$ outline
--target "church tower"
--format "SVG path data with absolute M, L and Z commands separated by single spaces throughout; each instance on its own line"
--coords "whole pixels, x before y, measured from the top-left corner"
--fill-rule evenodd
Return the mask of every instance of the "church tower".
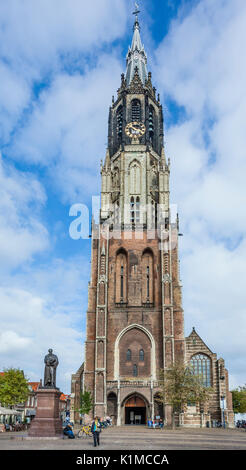
M 178 219 L 170 213 L 169 188 L 170 162 L 166 161 L 164 142 L 163 109 L 152 83 L 151 74 L 147 69 L 147 56 L 140 37 L 139 12 L 135 12 L 135 20 L 133 38 L 127 54 L 126 74 L 122 74 L 117 96 L 110 107 L 108 125 L 108 146 L 105 161 L 101 166 L 101 200 L 100 223 L 92 228 L 92 261 L 87 318 L 87 332 L 83 378 L 84 387 L 94 393 L 94 414 L 101 416 L 112 415 L 117 425 L 130 423 L 137 419 L 144 424 L 147 419 L 164 413 L 156 399 L 158 392 L 158 374 L 160 369 L 167 368 L 176 360 L 184 358 L 184 334 L 181 290 L 178 265 Z
M 189 403 L 185 412 L 178 413 L 176 421 L 179 426 L 209 426 L 217 420 L 233 428 L 232 398 L 229 388 L 228 372 L 225 368 L 224 359 L 218 358 L 200 337 L 194 328 L 188 337 L 184 338 L 184 319 L 182 305 L 182 289 L 179 274 L 178 237 L 178 215 L 171 213 L 169 195 L 170 161 L 166 160 L 164 145 L 164 126 L 162 105 L 153 85 L 151 74 L 147 68 L 147 56 L 141 40 L 138 12 L 135 12 L 133 39 L 127 54 L 126 73 L 122 74 L 120 87 L 110 107 L 108 125 L 108 146 L 104 162 L 101 166 L 101 205 L 99 222 L 92 225 L 91 278 L 89 283 L 86 340 L 85 345 L 85 361 L 72 378 L 72 419 L 79 420 L 78 414 L 80 391 L 89 390 L 93 397 L 93 414 L 103 417 L 110 415 L 115 424 L 145 424 L 148 419 L 160 417 L 165 419 L 165 424 L 171 424 L 171 410 L 169 406 L 162 407 L 158 401 L 158 378 L 160 369 L 166 370 L 177 361 L 182 361 L 193 369 L 195 375 L 201 375 L 205 386 L 212 387 L 213 391 L 209 405 L 206 409 L 202 405 Z

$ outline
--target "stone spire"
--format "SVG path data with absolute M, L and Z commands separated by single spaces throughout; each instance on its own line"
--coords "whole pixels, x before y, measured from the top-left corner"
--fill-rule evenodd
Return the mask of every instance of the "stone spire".
M 138 15 L 139 11 L 136 11 L 133 14 L 135 14 L 135 21 L 133 30 L 134 32 L 131 46 L 128 51 L 127 58 L 126 81 L 127 86 L 129 86 L 133 78 L 137 66 L 138 73 L 143 85 L 145 85 L 146 80 L 148 79 L 147 64 L 147 56 L 142 43 L 140 33 L 140 27 L 138 19 Z M 136 4 L 136 10 L 139 8 Z

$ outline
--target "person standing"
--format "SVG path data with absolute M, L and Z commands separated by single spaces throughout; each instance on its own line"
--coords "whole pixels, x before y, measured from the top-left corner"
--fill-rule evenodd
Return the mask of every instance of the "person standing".
M 98 446 L 100 445 L 100 441 L 99 436 L 101 431 L 101 427 L 100 418 L 99 418 L 96 416 L 92 422 L 91 429 L 91 431 L 93 435 L 94 443 L 94 447 Z

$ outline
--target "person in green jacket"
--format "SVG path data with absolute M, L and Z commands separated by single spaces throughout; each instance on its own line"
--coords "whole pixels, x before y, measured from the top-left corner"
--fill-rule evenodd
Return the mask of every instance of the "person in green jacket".
M 100 444 L 100 442 L 99 435 L 101 431 L 101 427 L 100 418 L 99 418 L 96 416 L 92 422 L 91 427 L 91 431 L 93 435 L 94 441 L 94 447 L 99 446 Z

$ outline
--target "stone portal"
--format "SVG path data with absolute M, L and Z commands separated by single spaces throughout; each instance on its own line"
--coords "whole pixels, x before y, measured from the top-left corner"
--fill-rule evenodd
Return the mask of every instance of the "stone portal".
M 138 395 L 133 395 L 135 396 L 130 397 L 125 404 L 125 424 L 128 425 L 145 425 L 146 423 L 146 405 L 143 399 L 137 396 Z

